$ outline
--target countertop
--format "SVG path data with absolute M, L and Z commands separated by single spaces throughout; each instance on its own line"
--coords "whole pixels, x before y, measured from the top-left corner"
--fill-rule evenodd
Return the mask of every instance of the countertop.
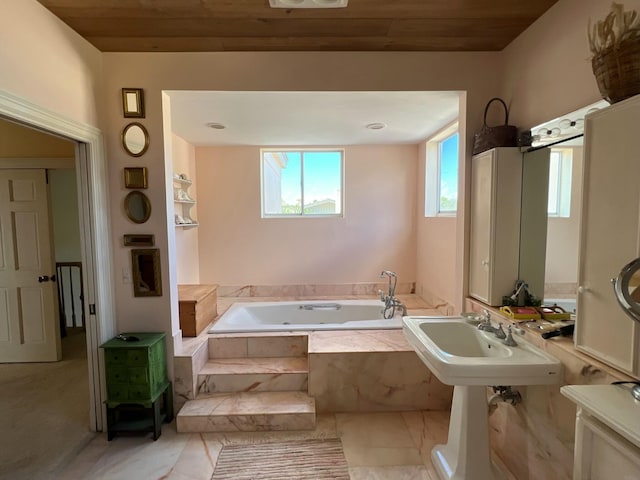
M 561 387 L 561 394 L 571 400 L 588 413 L 618 433 L 636 446 L 640 448 L 640 401 L 634 399 L 630 392 L 632 385 L 571 385 Z

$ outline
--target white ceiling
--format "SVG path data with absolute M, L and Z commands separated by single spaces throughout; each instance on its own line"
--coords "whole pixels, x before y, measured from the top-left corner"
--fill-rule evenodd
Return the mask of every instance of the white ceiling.
M 414 144 L 426 139 L 458 117 L 459 92 L 424 92 L 420 91 L 390 92 L 265 92 L 211 91 L 168 91 L 171 101 L 172 131 L 194 146 L 221 146 L 244 145 L 277 146 L 310 146 L 376 144 Z M 386 123 L 386 128 L 379 130 L 366 129 L 365 125 L 378 122 Z M 207 123 L 219 123 L 227 126 L 223 131 L 207 127 Z

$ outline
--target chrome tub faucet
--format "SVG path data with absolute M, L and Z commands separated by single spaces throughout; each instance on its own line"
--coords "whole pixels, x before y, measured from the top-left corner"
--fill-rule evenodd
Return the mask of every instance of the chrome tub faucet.
M 383 270 L 380 275 L 380 278 L 388 277 L 388 293 L 386 294 L 381 290 L 378 291 L 381 300 L 384 304 L 384 308 L 382 312 L 385 319 L 389 319 L 394 317 L 398 308 L 401 312 L 402 316 L 406 316 L 407 314 L 406 306 L 395 297 L 395 292 L 397 284 L 397 273 L 389 270 Z

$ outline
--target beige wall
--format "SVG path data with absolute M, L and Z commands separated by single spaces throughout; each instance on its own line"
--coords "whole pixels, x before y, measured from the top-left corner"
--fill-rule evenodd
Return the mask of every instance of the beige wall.
M 164 154 L 162 90 L 298 91 L 303 90 L 333 91 L 404 90 L 454 90 L 467 92 L 469 120 L 472 132 L 480 125 L 484 103 L 497 92 L 501 66 L 498 53 L 359 53 L 355 52 L 319 53 L 281 52 L 275 53 L 104 53 L 105 85 L 105 116 L 108 129 L 106 143 L 110 156 L 110 191 L 113 205 L 120 205 L 125 194 L 121 179 L 123 166 L 137 165 L 149 167 L 149 188 L 147 192 L 154 207 L 150 220 L 142 226 L 135 226 L 125 218 L 121 207 L 112 209 L 112 227 L 115 240 L 114 261 L 116 273 L 129 264 L 129 252 L 116 240 L 124 233 L 154 233 L 163 258 L 162 272 L 166 293 L 175 287 L 169 279 L 176 278 L 177 266 L 168 235 L 174 236 L 173 218 L 168 226 L 164 207 L 172 208 L 171 176 L 173 172 L 170 147 L 167 153 L 167 165 L 161 164 Z M 122 328 L 131 329 L 148 325 L 144 319 L 154 314 L 153 325 L 170 325 L 177 332 L 177 304 L 164 298 L 133 299 L 129 286 L 116 279 L 116 289 L 118 325 Z M 120 90 L 124 86 L 145 88 L 146 118 L 141 120 L 150 133 L 151 141 L 148 152 L 136 159 L 126 157 L 120 145 L 120 132 L 127 122 L 121 117 Z M 455 254 L 445 258 L 434 258 L 428 267 L 434 271 L 455 271 L 457 280 L 462 274 L 462 264 L 457 260 L 463 251 L 458 237 L 458 245 L 449 245 Z M 316 277 L 322 281 L 331 278 L 337 283 L 348 282 L 352 278 L 369 278 L 370 274 L 361 270 L 339 278 L 326 272 Z M 446 300 L 462 305 L 462 283 L 445 287 L 456 292 L 456 298 Z M 201 215 L 203 206 L 202 175 L 198 174 L 198 199 Z M 201 258 L 200 282 L 210 282 L 203 266 L 207 263 Z M 435 285 L 425 283 L 424 289 L 428 291 L 441 285 L 442 278 Z M 286 283 L 296 282 L 301 278 L 286 275 Z M 411 271 L 403 275 L 416 278 L 417 272 Z M 205 246 L 200 239 L 199 244 L 201 256 Z M 245 270 L 244 261 L 235 266 Z M 244 283 L 256 277 L 239 279 Z M 198 231 L 200 236 L 206 228 L 202 226 Z M 360 238 L 359 242 L 366 243 L 370 239 Z M 450 258 L 456 258 L 453 264 L 447 263 Z M 339 70 L 341 75 L 328 75 Z M 360 245 L 347 245 L 355 249 Z M 372 265 L 369 272 L 376 273 Z M 307 277 L 304 282 L 313 281 Z
M 505 72 L 502 95 L 511 106 L 510 123 L 528 128 L 558 117 L 600 100 L 600 95 L 591 69 L 590 54 L 587 38 L 587 26 L 590 18 L 594 21 L 603 19 L 610 10 L 611 2 L 603 0 L 560 0 L 529 28 L 504 49 L 503 56 L 505 63 Z M 640 12 L 640 0 L 627 0 L 623 2 L 625 10 L 635 9 Z
M 599 100 L 600 96 L 591 69 L 586 31 L 589 18 L 595 20 L 604 18 L 610 9 L 611 2 L 599 0 L 561 0 L 542 17 L 504 50 L 505 70 L 503 97 L 511 102 L 511 124 L 530 127 L 558 117 Z M 527 387 L 524 391 L 524 403 L 515 408 L 507 405 L 500 405 L 498 412 L 491 417 L 492 444 L 498 455 L 517 477 L 530 480 L 569 480 L 572 476 L 573 430 L 575 411 L 575 405 L 560 394 L 559 387 Z M 587 365 L 588 357 L 565 352 L 561 348 L 551 352 L 563 360 L 565 367 L 565 380 L 566 384 L 607 383 L 612 379 L 603 374 L 601 366 Z M 625 9 L 640 9 L 640 0 L 624 1 Z M 554 343 L 548 343 L 548 349 L 553 348 Z
M 176 271 L 178 284 L 200 284 L 198 248 L 198 228 L 175 227 L 176 253 Z M 197 201 L 198 200 L 195 155 L 195 148 L 179 136 L 172 134 L 172 165 L 174 174 L 183 174 L 194 182 L 188 189 L 189 195 Z M 188 211 L 192 219 L 199 220 L 197 203 Z M 178 204 L 174 204 L 175 213 L 182 215 L 182 207 Z
M 583 147 L 574 147 L 572 157 L 571 200 L 570 217 L 550 217 L 548 221 L 545 278 L 545 283 L 577 283 L 579 242 L 583 168 Z
M 77 182 L 75 170 L 71 169 L 57 169 L 48 171 L 50 188 L 51 208 L 53 227 L 53 236 L 56 262 L 82 262 L 79 224 Z
M 393 146 L 350 146 L 345 148 L 344 218 L 262 219 L 260 199 L 260 153 L 257 147 L 196 148 L 196 161 L 200 208 L 199 213 L 200 276 L 203 283 L 272 285 L 287 284 L 328 284 L 376 282 L 382 269 L 396 270 L 402 282 L 415 282 L 416 230 L 415 226 L 417 149 L 415 145 Z
M 101 124 L 98 113 L 103 111 L 109 166 L 115 272 L 129 265 L 129 251 L 121 246 L 122 233 L 154 233 L 163 257 L 163 278 L 169 279 L 168 235 L 172 234 L 166 219 L 171 203 L 170 184 L 165 178 L 173 168 L 162 165 L 163 149 L 161 91 L 166 89 L 241 90 L 457 90 L 467 92 L 467 148 L 482 119 L 482 110 L 488 98 L 500 92 L 511 102 L 511 123 L 529 127 L 598 99 L 598 93 L 590 69 L 585 33 L 588 17 L 601 18 L 608 11 L 609 3 L 600 1 L 561 0 L 502 53 L 306 53 L 290 52 L 274 53 L 170 54 L 100 53 L 33 0 L 5 0 L 0 18 L 0 57 L 3 65 L 0 88 L 76 120 L 93 125 Z M 455 254 L 447 254 L 421 263 L 415 276 L 424 278 L 423 288 L 457 305 L 461 305 L 463 289 L 462 258 L 466 254 L 462 232 L 465 221 L 462 214 L 456 224 Z M 120 89 L 125 86 L 145 87 L 147 115 L 142 121 L 152 134 L 149 153 L 137 159 L 127 157 L 120 146 L 119 135 L 126 122 L 121 113 Z M 116 295 L 118 323 L 123 328 L 147 327 L 147 317 L 154 316 L 153 325 L 176 328 L 169 319 L 174 309 L 166 298 L 134 299 L 130 287 L 117 280 Z M 126 192 L 122 183 L 122 167 L 135 165 L 150 167 L 150 186 L 148 193 L 154 207 L 151 220 L 143 226 L 133 225 L 124 216 L 122 201 Z M 429 238 L 446 238 L 452 229 L 435 224 L 420 226 L 417 235 L 418 245 L 431 245 Z M 455 279 L 448 286 L 441 276 L 432 272 L 455 271 Z M 466 153 L 461 178 L 462 185 L 466 188 L 469 158 Z M 640 7 L 640 0 L 626 2 L 627 8 Z M 100 95 L 101 78 L 104 78 L 104 96 Z M 325 75 L 340 70 L 341 75 Z
M 25 99 L 41 107 L 92 126 L 98 126 L 101 106 L 102 54 L 35 0 L 3 0 L 1 5 L 0 26 L 0 89 Z
M 425 217 L 425 190 L 426 142 L 422 142 L 418 147 L 417 194 L 417 229 L 418 235 L 416 263 L 417 267 L 416 292 L 428 301 L 434 305 L 455 304 L 457 279 L 455 266 L 456 262 L 457 228 L 458 222 L 455 217 Z
M 0 158 L 72 158 L 75 156 L 74 145 L 72 142 L 50 135 L 4 120 L 0 119 Z

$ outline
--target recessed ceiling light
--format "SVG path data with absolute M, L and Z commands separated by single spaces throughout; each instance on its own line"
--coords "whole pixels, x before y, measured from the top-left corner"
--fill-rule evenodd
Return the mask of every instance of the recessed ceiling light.
M 348 0 L 269 0 L 270 7 L 275 8 L 342 8 L 347 7 Z
M 220 123 L 214 122 L 210 122 L 212 123 L 207 123 L 206 126 L 213 129 L 222 130 L 226 128 L 226 126 Z
M 376 123 L 371 123 L 366 125 L 366 128 L 372 130 L 377 130 L 384 129 L 386 126 L 386 124 L 381 122 L 374 122 Z

